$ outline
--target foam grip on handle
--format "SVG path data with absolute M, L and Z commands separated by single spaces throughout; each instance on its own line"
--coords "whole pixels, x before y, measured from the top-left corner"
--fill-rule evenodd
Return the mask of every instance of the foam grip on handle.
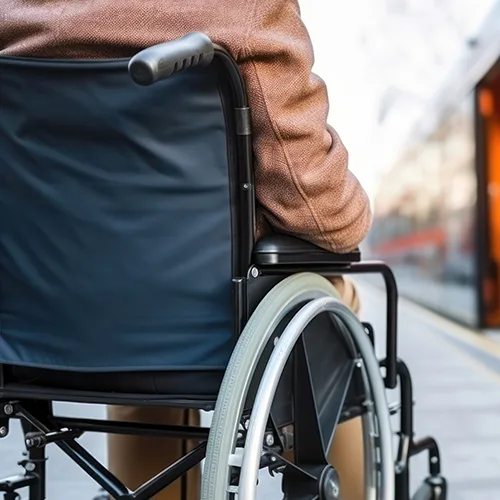
M 178 39 L 153 46 L 143 50 L 134 56 L 130 61 L 128 66 L 129 74 L 135 83 L 146 86 L 167 78 L 174 73 L 191 67 L 200 66 L 207 66 L 213 60 L 214 54 L 214 46 L 209 37 L 199 32 L 194 32 Z

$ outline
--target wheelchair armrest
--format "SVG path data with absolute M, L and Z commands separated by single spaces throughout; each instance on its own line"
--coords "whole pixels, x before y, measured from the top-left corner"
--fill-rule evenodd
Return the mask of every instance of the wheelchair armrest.
M 254 264 L 266 266 L 273 265 L 312 265 L 323 264 L 345 266 L 352 263 L 361 261 L 361 255 L 358 250 L 345 254 L 338 254 L 327 251 L 313 244 L 291 236 L 280 234 L 275 234 L 264 237 L 256 243 L 253 252 L 253 258 Z

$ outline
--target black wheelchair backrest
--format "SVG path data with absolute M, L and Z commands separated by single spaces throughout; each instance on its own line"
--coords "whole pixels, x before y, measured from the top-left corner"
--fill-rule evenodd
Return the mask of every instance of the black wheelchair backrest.
M 217 65 L 180 72 L 149 87 L 135 84 L 128 73 L 128 60 L 100 61 L 60 61 L 0 57 L 0 315 L 0 363 L 84 371 L 108 371 L 175 369 L 224 369 L 232 349 L 231 287 L 233 254 L 227 123 Z

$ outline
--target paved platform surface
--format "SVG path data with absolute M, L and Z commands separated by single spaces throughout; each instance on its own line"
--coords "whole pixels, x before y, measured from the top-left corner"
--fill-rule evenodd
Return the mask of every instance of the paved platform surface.
M 400 309 L 400 355 L 409 365 L 414 382 L 416 437 L 430 434 L 438 439 L 441 447 L 444 473 L 450 481 L 450 500 L 500 500 L 500 345 L 487 338 L 482 338 L 406 301 L 402 301 Z M 97 490 L 90 480 L 52 445 L 49 450 L 47 499 L 52 500 L 91 500 Z M 360 281 L 360 291 L 363 302 L 363 319 L 372 322 L 377 332 L 377 351 L 382 355 L 384 348 L 383 334 L 385 326 L 384 296 L 378 288 Z M 0 476 L 16 473 L 18 469 L 16 462 L 21 458 L 22 442 L 19 428 L 14 425 L 9 436 L 0 441 Z M 60 414 L 99 417 L 104 415 L 103 407 L 75 405 L 61 405 L 57 407 Z M 104 436 L 88 434 L 81 439 L 81 443 L 105 463 L 106 457 Z M 260 499 L 279 500 L 279 483 L 265 478 L 260 489 Z M 412 484 L 416 487 L 425 473 L 425 461 L 422 457 L 414 462 Z
M 500 346 L 488 339 L 459 326 L 403 299 L 400 303 L 399 327 L 399 355 L 408 365 L 413 377 L 415 408 L 415 429 L 417 438 L 429 434 L 437 439 L 441 449 L 443 472 L 450 482 L 449 500 L 496 500 L 500 498 Z M 360 288 L 364 305 L 363 316 L 374 324 L 376 331 L 383 331 L 385 323 L 383 316 L 385 301 L 377 288 L 366 285 Z M 414 463 L 412 482 L 415 487 L 425 470 L 425 457 L 417 458 Z M 385 344 L 379 337 L 378 351 L 381 355 Z

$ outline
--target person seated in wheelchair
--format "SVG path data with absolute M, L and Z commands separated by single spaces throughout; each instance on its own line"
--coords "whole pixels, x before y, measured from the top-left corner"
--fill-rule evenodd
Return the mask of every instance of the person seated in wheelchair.
M 271 231 L 291 234 L 332 252 L 342 253 L 354 250 L 367 234 L 371 221 L 369 201 L 361 185 L 348 168 L 348 154 L 337 133 L 327 124 L 328 98 L 325 83 L 312 73 L 313 49 L 296 0 L 190 0 L 185 2 L 128 0 L 92 0 L 84 2 L 77 0 L 8 0 L 1 3 L 0 55 L 68 59 L 108 59 L 132 56 L 143 48 L 178 38 L 192 31 L 204 32 L 238 61 L 249 94 L 254 140 L 257 207 L 257 239 Z M 112 436 L 109 441 L 110 468 L 131 488 L 138 486 L 181 456 L 180 441 L 163 441 L 137 436 Z M 332 448 L 330 459 L 343 477 L 344 500 L 357 500 L 363 497 L 362 481 L 361 430 L 358 419 L 341 426 Z M 109 417 L 115 420 L 173 424 L 186 423 L 184 411 L 170 408 L 113 407 L 109 411 Z M 353 285 L 341 277 L 332 280 L 346 303 L 357 313 L 360 303 Z M 169 499 L 179 498 L 179 490 L 174 485 L 156 498 Z M 196 498 L 198 477 L 194 474 L 189 478 L 191 498 Z M 191 411 L 188 420 L 190 424 L 198 424 L 198 412 Z

